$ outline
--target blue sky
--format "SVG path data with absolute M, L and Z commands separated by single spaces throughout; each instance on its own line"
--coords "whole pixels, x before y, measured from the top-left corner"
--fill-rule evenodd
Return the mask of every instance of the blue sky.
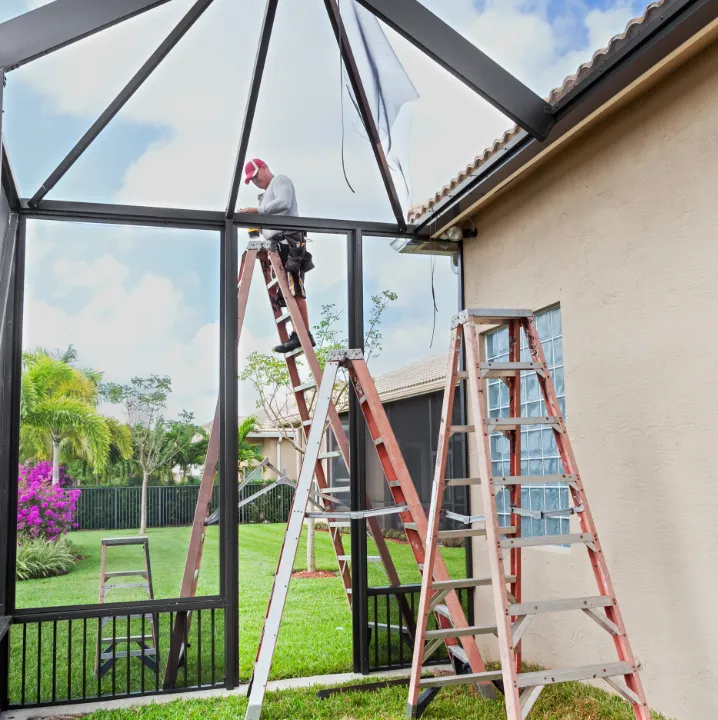
M 203 421 L 210 419 L 217 387 L 218 239 L 215 234 L 176 230 L 116 228 L 43 222 L 31 224 L 28 248 L 25 344 L 55 347 L 75 343 L 83 361 L 103 370 L 112 381 L 152 372 L 171 374 L 175 385 L 171 410 L 188 407 Z M 62 199 L 223 209 L 232 167 L 263 3 L 216 2 L 49 196 Z M 295 182 L 302 214 L 390 220 L 391 216 L 368 145 L 356 131 L 351 107 L 344 109 L 347 167 L 356 195 L 343 182 L 339 153 L 342 121 L 336 48 L 320 0 L 308 0 L 301 5 L 281 5 L 249 153 L 265 158 L 276 172 L 287 172 Z M 177 0 L 9 74 L 3 128 L 22 193 L 30 196 L 188 7 L 189 0 Z M 630 2 L 520 1 L 424 0 L 427 5 L 542 95 L 559 83 L 642 8 Z M 511 124 L 389 30 L 388 35 L 422 97 L 413 109 L 411 172 L 414 203 L 424 200 Z M 387 314 L 385 351 L 374 364 L 375 372 L 390 370 L 446 348 L 449 317 L 456 311 L 456 283 L 446 258 L 436 258 L 434 272 L 439 310 L 434 348 L 429 345 L 433 320 L 430 258 L 398 256 L 384 240 L 367 239 L 365 252 L 366 296 L 387 288 L 401 296 Z M 311 248 L 318 267 L 308 277 L 311 317 L 316 322 L 322 303 L 346 306 L 345 243 L 343 238 L 314 236 Z M 253 289 L 240 358 L 254 349 L 268 351 L 275 339 L 271 317 L 258 282 Z M 17 14 L 44 0 L 4 0 L 0 21 Z M 239 388 L 243 413 L 253 411 L 253 395 L 248 387 Z M 256 205 L 255 189 L 242 186 L 240 205 Z M 244 27 L 241 39 L 233 30 Z

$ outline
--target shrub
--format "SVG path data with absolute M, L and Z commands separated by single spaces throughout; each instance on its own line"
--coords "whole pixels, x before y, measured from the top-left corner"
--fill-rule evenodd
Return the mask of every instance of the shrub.
M 78 548 L 65 538 L 52 541 L 39 538 L 25 542 L 18 548 L 16 566 L 17 577 L 19 581 L 52 577 L 65 574 L 71 570 L 81 556 Z
M 39 538 L 46 540 L 54 540 L 67 533 L 71 527 L 76 528 L 75 517 L 77 502 L 82 491 L 69 487 L 71 480 L 61 468 L 59 485 L 52 486 L 52 465 L 48 462 L 41 462 L 33 466 L 28 465 L 20 466 L 18 485 L 18 502 L 17 521 L 18 539 L 21 544 L 29 540 Z

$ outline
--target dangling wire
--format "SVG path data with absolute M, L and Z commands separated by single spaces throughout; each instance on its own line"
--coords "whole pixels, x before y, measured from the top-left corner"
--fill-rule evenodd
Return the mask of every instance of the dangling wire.
M 341 15 L 341 0 L 337 0 L 338 29 L 339 63 L 340 75 L 340 97 L 341 119 L 341 159 L 343 174 L 346 183 L 352 193 L 357 194 L 349 181 L 346 169 L 345 158 L 345 134 L 344 111 L 344 66 L 342 58 L 343 25 Z
M 436 324 L 438 311 L 438 307 L 436 301 L 436 295 L 434 278 L 435 268 L 435 256 L 431 254 L 431 289 L 433 305 L 433 321 L 430 348 L 433 347 L 433 342 L 435 334 Z M 435 229 L 435 225 L 430 231 L 429 236 L 431 238 Z

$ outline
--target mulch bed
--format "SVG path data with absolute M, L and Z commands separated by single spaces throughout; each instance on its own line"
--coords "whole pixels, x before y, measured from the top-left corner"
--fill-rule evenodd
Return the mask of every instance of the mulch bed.
M 303 571 L 298 571 L 291 574 L 292 579 L 305 579 L 328 578 L 332 578 L 337 576 L 337 572 L 323 571 L 317 571 L 313 572 Z

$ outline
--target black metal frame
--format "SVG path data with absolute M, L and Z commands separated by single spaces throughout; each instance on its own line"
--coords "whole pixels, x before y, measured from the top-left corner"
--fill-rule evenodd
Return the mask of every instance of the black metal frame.
M 578 123 L 718 16 L 718 0 L 676 0 L 553 107 L 549 105 L 414 0 L 356 0 L 524 128 L 499 155 L 489 160 L 416 225 L 408 228 L 397 210 L 394 187 L 382 161 L 381 144 L 370 114 L 361 102 L 362 88 L 333 0 L 325 0 L 362 114 L 397 223 L 320 218 L 295 218 L 237 214 L 235 204 L 277 5 L 276 0 L 268 0 L 227 207 L 219 212 L 50 200 L 44 196 L 75 162 L 213 1 L 199 0 L 30 199 L 21 199 L 2 137 L 2 92 L 6 72 L 170 0 L 57 0 L 0 25 L 0 164 L 2 189 L 17 222 L 17 231 L 7 233 L 0 261 L 0 304 L 7 309 L 1 319 L 0 367 L 3 383 L 0 389 L 0 618 L 21 623 L 96 618 L 104 613 L 131 614 L 146 606 L 149 612 L 191 612 L 205 608 L 225 610 L 225 687 L 235 687 L 238 682 L 238 569 L 237 484 L 230 471 L 237 443 L 237 343 L 236 282 L 238 258 L 237 227 L 258 227 L 342 234 L 348 237 L 349 339 L 354 348 L 363 345 L 362 235 L 422 239 L 433 229 L 449 226 L 478 199 L 547 147 L 541 141 L 556 142 Z M 30 219 L 197 229 L 219 232 L 221 240 L 221 457 L 220 486 L 223 499 L 220 592 L 217 597 L 158 600 L 148 604 L 126 603 L 27 610 L 15 609 L 16 501 L 26 223 Z M 354 665 L 358 672 L 368 672 L 366 545 L 365 520 L 352 521 Z M 365 505 L 364 425 L 356 401 L 352 396 L 350 437 L 353 510 Z M 7 632 L 0 639 L 0 710 L 8 703 L 9 637 Z

